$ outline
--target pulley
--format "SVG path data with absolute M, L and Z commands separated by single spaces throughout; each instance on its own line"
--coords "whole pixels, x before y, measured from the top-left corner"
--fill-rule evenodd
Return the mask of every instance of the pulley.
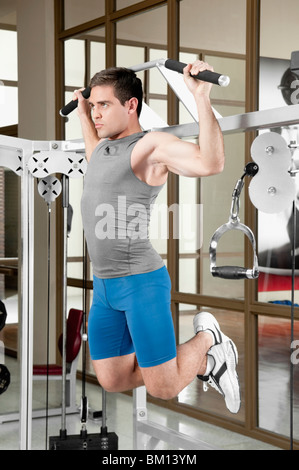
M 38 186 L 38 190 L 39 194 L 43 197 L 45 201 L 49 204 L 55 200 L 60 194 L 62 189 L 62 186 L 60 182 L 57 178 L 52 175 L 43 178 L 39 181 Z
M 289 208 L 296 196 L 296 186 L 295 179 L 291 177 L 289 172 L 292 161 L 292 153 L 284 138 L 278 134 L 273 132 L 269 132 L 259 135 L 254 141 L 251 148 L 251 154 L 252 158 L 258 165 L 259 169 L 258 173 L 252 180 L 249 186 L 249 196 L 252 203 L 258 210 L 267 213 L 279 213 Z

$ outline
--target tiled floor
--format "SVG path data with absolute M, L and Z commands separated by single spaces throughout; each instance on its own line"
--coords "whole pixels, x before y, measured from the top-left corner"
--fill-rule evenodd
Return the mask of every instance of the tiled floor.
M 171 434 L 171 430 L 183 433 L 201 442 L 207 443 L 217 449 L 232 450 L 269 450 L 276 449 L 272 446 L 264 443 L 188 417 L 148 403 L 148 419 L 164 427 Z M 118 450 L 133 450 L 133 399 L 123 394 L 107 394 L 107 419 L 108 431 L 117 433 L 119 441 Z M 48 449 L 50 436 L 59 436 L 61 428 L 61 416 L 51 417 L 47 420 L 39 418 L 32 421 L 32 436 L 30 448 L 37 450 Z M 19 366 L 18 360 L 8 356 L 4 361 L 11 373 L 11 383 L 7 391 L 0 396 L 0 416 L 18 410 L 20 393 Z M 19 422 L 5 422 L 0 425 L 0 450 L 20 449 L 19 438 Z M 89 407 L 93 410 L 101 410 L 102 403 L 101 390 L 99 386 L 86 384 L 86 392 L 89 402 Z M 66 421 L 66 427 L 68 435 L 79 435 L 81 428 L 80 413 L 73 415 L 68 415 Z M 34 401 L 34 407 L 40 408 L 45 402 L 45 384 L 39 383 L 34 383 L 33 397 Z M 61 393 L 56 382 L 49 385 L 49 400 L 50 406 L 59 406 L 61 401 Z M 221 403 L 222 399 L 214 390 L 210 390 L 204 400 L 217 404 L 222 409 L 221 414 L 226 412 L 225 405 Z M 101 422 L 88 419 L 87 430 L 89 434 L 100 432 Z M 186 331 L 186 338 L 191 334 L 189 330 L 192 323 L 192 319 L 187 318 L 181 321 L 181 332 Z M 192 405 L 199 392 L 197 382 L 193 388 L 188 387 L 188 391 L 193 390 L 190 399 Z M 77 380 L 77 403 L 80 404 L 82 392 L 81 387 L 81 382 Z M 157 449 L 179 449 L 166 443 L 160 442 Z M 180 397 L 180 401 L 189 402 L 186 393 Z M 204 405 L 203 399 L 200 394 L 200 402 Z M 266 415 L 271 415 L 275 406 Z M 14 319 L 10 317 L 10 322 L 14 324 Z
M 148 404 L 148 420 L 163 426 L 168 430 L 174 430 L 191 436 L 218 449 L 229 450 L 271 450 L 275 448 L 262 442 L 234 433 L 151 404 Z M 133 399 L 125 394 L 107 394 L 107 421 L 108 431 L 118 434 L 118 450 L 133 450 Z M 49 437 L 59 436 L 62 425 L 61 416 L 56 417 L 33 419 L 32 424 L 32 437 L 31 450 L 44 450 L 49 448 Z M 0 450 L 19 450 L 19 422 L 8 422 L 0 424 Z M 91 411 L 97 411 L 102 409 L 102 396 L 100 386 L 86 384 L 86 393 Z M 0 396 L 0 409 L 1 415 L 18 404 L 15 394 L 15 386 L 13 382 L 7 391 Z M 78 436 L 82 427 L 80 419 L 80 413 L 72 415 L 68 415 L 66 419 L 66 426 L 67 434 Z M 87 423 L 87 430 L 89 434 L 100 432 L 101 422 L 89 419 Z M 39 384 L 34 390 L 34 399 L 36 403 L 41 401 L 40 395 L 45 394 L 45 384 Z M 52 384 L 50 402 L 60 401 L 60 391 L 52 388 L 59 385 Z M 170 449 L 179 449 L 161 441 L 156 448 L 157 450 Z M 81 382 L 77 381 L 77 403 L 80 403 L 82 393 Z M 13 367 L 11 362 L 9 368 Z M 212 389 L 211 393 L 216 393 Z

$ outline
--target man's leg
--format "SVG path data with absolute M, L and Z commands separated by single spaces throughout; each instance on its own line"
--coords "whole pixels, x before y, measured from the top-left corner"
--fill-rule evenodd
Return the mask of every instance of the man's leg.
M 212 336 L 205 332 L 198 334 L 186 343 L 178 346 L 177 351 L 177 357 L 171 360 L 157 366 L 145 368 L 141 368 L 142 376 L 148 392 L 153 396 L 167 400 L 175 397 L 188 385 L 192 382 L 197 375 L 204 375 L 207 368 L 207 352 L 213 344 Z
M 94 368 L 100 383 L 107 391 L 119 392 L 132 389 L 145 384 L 150 394 L 165 399 L 173 398 L 197 376 L 212 386 L 224 396 L 228 408 L 233 412 L 237 412 L 240 405 L 239 383 L 236 371 L 237 359 L 237 351 L 232 341 L 222 333 L 216 319 L 205 311 L 195 317 L 194 328 L 195 336 L 188 342 L 178 347 L 175 343 L 174 329 L 170 309 L 170 283 L 165 277 L 166 270 L 161 269 L 156 272 L 128 277 L 120 280 L 112 279 L 105 285 L 104 301 L 109 294 L 109 304 L 103 306 L 103 299 L 92 307 L 89 318 L 89 339 Z M 139 366 L 137 364 L 134 349 L 137 355 Z M 104 358 L 108 351 L 111 357 Z
M 225 335 L 221 331 L 217 321 L 211 314 L 204 312 L 196 315 L 194 324 L 196 336 L 186 343 L 177 347 L 177 357 L 155 366 L 138 368 L 134 354 L 123 357 L 100 361 L 95 364 L 99 381 L 106 380 L 102 385 L 112 391 L 122 391 L 137 387 L 144 384 L 151 395 L 164 399 L 169 399 L 174 397 L 190 383 L 196 376 L 216 389 L 224 398 L 228 409 L 233 413 L 238 413 L 241 403 L 239 382 L 236 370 L 238 359 L 237 350 L 233 342 Z
M 204 332 L 197 335 L 185 344 L 178 346 L 177 357 L 160 365 L 144 368 L 139 367 L 136 360 L 135 354 L 93 361 L 93 366 L 99 382 L 106 391 L 117 392 L 127 391 L 142 385 L 145 385 L 149 393 L 154 396 L 164 399 L 169 399 L 174 397 L 190 383 L 192 382 L 196 375 L 204 375 L 207 365 L 207 352 L 213 343 L 211 336 Z
M 108 392 L 121 392 L 131 390 L 144 384 L 142 375 L 139 367 L 137 363 L 135 353 L 127 355 L 98 360 L 93 360 L 92 364 L 98 380 L 101 386 Z

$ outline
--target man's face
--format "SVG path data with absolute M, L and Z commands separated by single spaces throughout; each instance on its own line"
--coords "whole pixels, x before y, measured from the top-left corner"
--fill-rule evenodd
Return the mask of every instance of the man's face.
M 123 106 L 115 96 L 113 86 L 96 86 L 91 89 L 89 101 L 92 111 L 92 116 L 99 138 L 109 138 L 114 139 L 123 137 L 128 125 L 128 112 L 129 106 L 127 101 L 124 106 Z

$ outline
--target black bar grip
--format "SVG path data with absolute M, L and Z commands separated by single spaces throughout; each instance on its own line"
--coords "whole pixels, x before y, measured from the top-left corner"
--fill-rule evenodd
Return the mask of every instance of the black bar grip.
M 211 83 L 224 87 L 229 85 L 230 81 L 229 77 L 221 74 L 207 70 L 201 72 L 196 75 L 190 75 L 194 78 Z M 168 69 L 179 73 L 183 73 L 183 69 L 187 66 L 187 64 L 171 59 L 166 59 L 164 66 Z
M 235 280 L 246 279 L 248 278 L 247 273 L 248 273 L 248 269 L 242 267 L 234 266 L 222 266 L 220 267 L 213 267 L 211 272 L 212 272 L 213 277 L 219 277 L 219 278 Z
M 69 114 L 75 109 L 77 108 L 78 104 L 78 100 L 73 100 L 66 104 L 60 111 L 60 115 L 64 117 L 65 117 Z M 82 94 L 85 99 L 89 98 L 91 89 L 90 88 L 89 86 L 82 91 Z

